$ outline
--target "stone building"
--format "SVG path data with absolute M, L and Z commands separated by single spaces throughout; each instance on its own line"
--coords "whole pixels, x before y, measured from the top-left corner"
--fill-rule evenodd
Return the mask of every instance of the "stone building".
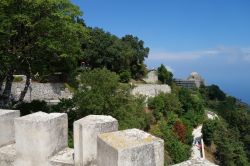
M 177 86 L 179 86 L 192 89 L 194 88 L 198 88 L 203 84 L 205 84 L 205 82 L 203 78 L 196 72 L 192 72 L 188 77 L 187 79 L 174 79 L 174 83 L 175 82 Z
M 205 84 L 205 82 L 203 78 L 200 76 L 202 75 L 200 75 L 196 72 L 192 72 L 187 79 L 189 81 L 194 81 L 197 88 L 198 88 L 203 84 Z
M 157 70 L 153 69 L 151 71 L 150 69 L 146 76 L 146 77 L 142 79 L 147 83 L 151 84 L 155 84 L 158 83 L 158 74 Z
M 178 86 L 192 89 L 197 87 L 196 86 L 196 85 L 194 80 L 188 80 L 178 79 L 174 79 L 175 84 Z

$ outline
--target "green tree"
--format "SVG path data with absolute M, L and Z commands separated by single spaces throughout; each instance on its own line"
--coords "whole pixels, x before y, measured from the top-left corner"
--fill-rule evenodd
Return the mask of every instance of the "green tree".
M 173 112 L 178 114 L 181 110 L 181 104 L 178 99 L 178 98 L 175 94 L 171 93 L 171 94 L 160 93 L 160 94 L 154 97 L 155 98 L 151 98 L 148 100 L 148 104 L 149 108 L 153 110 L 153 113 L 156 119 L 159 120 L 164 116 L 167 116 L 168 112 Z
M 89 37 L 84 40 L 82 47 L 84 54 L 83 61 L 90 65 L 91 68 L 101 68 L 105 67 L 110 70 L 121 74 L 122 77 L 127 76 L 130 74 L 132 78 L 138 79 L 144 75 L 146 70 L 144 62 L 145 58 L 147 57 L 149 52 L 149 48 L 144 48 L 144 42 L 136 37 L 131 35 L 127 35 L 121 38 L 119 38 L 116 36 L 99 28 L 88 28 Z
M 204 141 L 205 144 L 209 146 L 210 146 L 214 139 L 214 133 L 218 128 L 218 122 L 215 120 L 208 120 L 204 122 L 202 128 L 202 133 Z
M 172 72 L 168 71 L 166 67 L 162 64 L 161 65 L 157 70 L 158 72 L 158 80 L 165 84 L 171 85 L 173 81 L 173 76 Z
M 81 74 L 80 77 L 79 87 L 77 92 L 76 92 L 74 97 L 77 105 L 79 106 L 80 113 L 84 116 L 92 113 L 93 114 L 109 114 L 113 111 L 119 107 L 118 103 L 113 101 L 120 100 L 126 98 L 127 90 L 129 90 L 119 85 L 119 77 L 116 73 L 108 71 L 107 69 L 95 69 L 91 71 L 86 71 Z
M 209 99 L 212 100 L 221 100 L 219 101 L 225 100 L 226 96 L 224 92 L 218 87 L 220 86 L 214 85 L 210 85 L 212 86 L 208 86 L 207 89 L 207 94 Z
M 50 74 L 62 69 L 67 69 L 63 71 L 70 71 L 65 66 L 72 66 L 75 62 L 79 55 L 81 55 L 81 38 L 85 36 L 85 31 L 81 22 L 79 22 L 82 13 L 77 6 L 73 5 L 69 0 L 51 0 L 47 1 L 43 0 L 36 0 L 32 1 L 26 0 L 2 0 L 0 3 L 1 8 L 0 13 L 1 20 L 0 25 L 0 37 L 1 41 L 0 46 L 0 57 L 3 57 L 4 61 L 4 71 L 1 77 L 6 79 L 6 85 L 1 97 L 3 104 L 7 104 L 10 100 L 10 95 L 13 78 L 13 74 L 17 71 L 23 73 L 27 76 L 26 85 L 21 94 L 19 100 L 22 101 L 27 91 L 30 84 L 30 79 L 34 74 L 38 73 L 42 75 Z M 4 81 L 1 80 L 0 83 Z
M 83 61 L 85 61 L 92 69 L 95 68 L 101 68 L 106 67 L 107 69 L 112 70 L 114 61 L 116 57 L 115 56 L 114 54 L 116 50 L 112 50 L 110 49 L 115 42 L 120 39 L 115 36 L 99 28 L 88 28 L 88 31 L 89 37 L 84 40 L 82 44 L 82 48 L 84 52 Z
M 214 141 L 217 147 L 217 156 L 220 162 L 220 165 L 225 166 L 238 166 L 236 165 L 248 166 L 249 164 L 246 154 L 246 153 L 244 150 L 244 146 L 242 142 L 240 141 L 239 140 L 239 133 L 232 129 L 229 129 L 226 123 L 220 123 L 217 130 L 215 132 Z
M 119 75 L 120 77 L 120 81 L 124 83 L 128 83 L 130 81 L 131 77 L 131 74 L 128 70 L 124 70 L 126 71 L 122 71 Z
M 165 120 L 160 120 L 156 125 L 152 126 L 152 127 L 150 131 L 153 134 L 163 139 L 165 142 L 164 146 L 165 150 L 165 163 L 170 164 L 179 163 L 183 161 L 188 160 L 190 153 L 190 146 L 187 145 L 178 140 L 178 136 L 173 132 L 172 127 L 169 126 Z M 169 156 L 168 158 L 166 155 L 167 153 Z
M 73 98 L 75 104 L 78 109 L 77 112 L 77 117 L 80 118 L 90 114 L 101 114 L 110 115 L 118 119 L 121 129 L 130 128 L 137 128 L 144 129 L 148 127 L 148 118 L 146 114 L 143 110 L 145 104 L 144 102 L 145 98 L 136 98 L 130 95 L 130 90 L 128 85 L 119 83 L 119 75 L 104 68 L 105 69 L 95 69 L 90 71 L 86 71 L 81 74 L 79 82 L 79 87 Z
M 121 39 L 125 44 L 125 45 L 129 47 L 129 52 L 132 53 L 132 57 L 130 59 L 130 69 L 132 77 L 136 79 L 143 77 L 146 73 L 146 67 L 144 63 L 145 58 L 147 58 L 149 53 L 149 49 L 148 47 L 144 47 L 144 42 L 137 37 L 135 37 L 132 35 L 126 35 Z
M 169 111 L 176 113 L 178 115 L 182 114 L 181 113 L 182 107 L 181 109 L 182 105 L 181 102 L 179 100 L 178 96 L 176 94 L 172 93 L 168 94 L 166 94 L 166 98 L 165 102 L 166 110 Z
M 185 88 L 180 88 L 177 92 L 180 101 L 182 105 L 182 114 L 187 117 L 195 116 L 192 119 L 196 121 L 195 124 L 198 124 L 202 122 L 204 114 L 204 101 L 201 95 L 198 90 L 193 90 Z
M 156 119 L 157 120 L 161 120 L 159 119 L 163 118 L 164 114 L 166 117 L 167 111 L 165 105 L 165 103 L 166 97 L 164 93 L 160 93 L 160 94 L 156 96 L 153 98 L 149 98 L 148 103 L 148 107 L 153 110 L 153 114 Z

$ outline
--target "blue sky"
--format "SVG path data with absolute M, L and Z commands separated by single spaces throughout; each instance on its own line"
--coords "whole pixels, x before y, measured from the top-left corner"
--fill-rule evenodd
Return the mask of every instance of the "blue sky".
M 138 37 L 145 42 L 145 46 L 150 47 L 150 53 L 146 63 L 150 68 L 157 67 L 162 63 L 171 68 L 176 78 L 186 78 L 192 71 L 196 71 L 202 75 L 208 84 L 218 84 L 224 91 L 245 101 L 250 103 L 250 6 L 250 0 L 72 0 L 75 4 L 79 5 L 81 9 L 84 13 L 83 17 L 88 26 L 99 27 L 120 37 L 126 34 L 132 34 Z

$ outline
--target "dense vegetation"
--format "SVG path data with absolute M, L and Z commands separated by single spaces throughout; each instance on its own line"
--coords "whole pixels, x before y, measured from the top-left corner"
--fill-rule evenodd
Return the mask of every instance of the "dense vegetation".
M 219 119 L 215 120 L 209 120 L 204 122 L 202 131 L 205 144 L 210 147 L 215 146 L 216 148 L 215 155 L 220 165 L 230 166 L 237 165 L 249 165 L 250 155 L 250 113 L 248 108 L 245 104 L 240 102 L 236 99 L 230 96 L 226 96 L 224 92 L 216 85 L 212 85 L 210 86 L 201 88 L 200 90 L 206 100 L 206 106 L 208 107 L 219 115 Z
M 147 57 L 149 52 L 149 48 L 144 48 L 144 42 L 136 37 L 130 35 L 126 35 L 121 38 L 116 37 L 116 36 L 102 30 L 98 28 L 88 28 L 88 37 L 82 44 L 82 48 L 84 51 L 82 60 L 92 68 L 101 68 L 105 67 L 109 70 L 113 71 L 119 74 L 124 78 L 129 78 L 131 77 L 135 79 L 141 78 L 145 74 L 146 70 L 144 62 L 145 58 Z M 123 79 L 124 82 L 128 82 L 128 79 Z
M 0 3 L 0 19 L 4 21 L 0 21 L 0 59 L 1 63 L 0 70 L 0 106 L 7 107 L 11 105 L 11 89 L 14 78 L 13 75 L 21 73 L 27 75 L 26 85 L 19 98 L 19 102 L 23 101 L 25 95 L 32 79 L 36 81 L 47 82 L 52 75 L 59 72 L 61 73 L 65 81 L 74 83 L 77 72 L 81 62 L 85 62 L 85 66 L 91 69 L 104 67 L 119 74 L 122 78 L 122 82 L 128 82 L 130 78 L 139 79 L 146 73 L 144 59 L 148 56 L 149 48 L 144 47 L 144 42 L 131 35 L 126 35 L 121 38 L 104 31 L 98 28 L 93 28 L 87 27 L 81 18 L 82 14 L 78 6 L 73 5 L 69 0 L 48 0 L 50 1 L 40 0 L 31 1 L 27 0 L 2 0 Z M 2 90 L 2 86 L 5 81 L 5 86 Z
M 149 99 L 148 104 L 149 108 L 152 110 L 153 116 L 155 120 L 151 125 L 150 132 L 164 139 L 165 141 L 165 162 L 168 164 L 178 163 L 189 159 L 191 151 L 190 150 L 193 138 L 192 137 L 192 129 L 202 122 L 204 118 L 204 113 L 203 100 L 201 96 L 197 90 L 191 90 L 184 88 L 179 88 L 172 85 L 172 94 L 165 94 L 161 93 L 157 96 Z
M 169 72 L 163 64 L 161 64 L 161 66 L 157 69 L 158 75 L 158 79 L 161 83 L 165 83 L 166 84 L 171 85 L 173 81 L 173 75 L 170 71 Z
M 192 142 L 192 137 L 191 133 L 194 127 L 204 122 L 202 131 L 206 145 L 216 147 L 215 154 L 221 165 L 249 165 L 250 155 L 250 121 L 249 108 L 234 98 L 226 95 L 217 85 L 203 86 L 199 89 L 189 89 L 176 87 L 173 81 L 173 74 L 162 64 L 158 69 L 158 78 L 161 83 L 171 85 L 172 94 L 161 94 L 148 99 L 148 109 L 144 97 L 135 97 L 130 94 L 131 86 L 127 83 L 132 79 L 141 79 L 147 71 L 144 61 L 150 51 L 139 38 L 131 35 L 126 35 L 120 38 L 110 33 L 98 28 L 87 27 L 82 19 L 82 12 L 68 0 L 0 0 L 0 6 L 0 107 L 20 109 L 23 116 L 37 111 L 52 112 L 64 112 L 68 114 L 70 131 L 69 136 L 72 147 L 72 124 L 76 120 L 90 114 L 108 114 L 118 119 L 120 129 L 137 128 L 150 132 L 165 140 L 165 158 L 166 164 L 177 163 L 188 159 L 190 155 L 190 149 Z M 33 101 L 29 103 L 22 102 L 30 84 L 30 80 L 44 82 L 50 81 L 51 77 L 56 72 L 62 73 L 63 80 L 69 83 L 75 93 L 73 99 L 64 99 L 56 106 L 48 106 L 44 101 Z M 11 89 L 13 81 L 19 81 L 12 76 L 16 74 L 23 74 L 27 76 L 26 85 L 17 101 L 13 101 L 11 97 Z M 220 119 L 214 120 L 206 120 L 204 114 L 205 109 L 209 109 L 218 113 Z M 81 63 L 85 65 L 80 67 Z

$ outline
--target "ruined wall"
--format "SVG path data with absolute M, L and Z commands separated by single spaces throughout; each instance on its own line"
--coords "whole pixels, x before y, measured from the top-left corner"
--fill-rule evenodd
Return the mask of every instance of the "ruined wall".
M 131 94 L 132 93 L 134 95 L 142 95 L 148 97 L 146 98 L 151 97 L 153 97 L 160 93 L 160 92 L 167 93 L 171 93 L 171 89 L 170 86 L 166 85 L 167 84 L 162 85 L 156 84 L 136 84 L 134 89 L 133 87 Z
M 64 83 L 41 83 L 33 82 L 26 95 L 24 99 L 24 101 L 30 102 L 32 100 L 43 100 L 47 101 L 54 100 L 58 100 L 61 98 L 70 98 L 72 97 L 72 93 L 66 88 L 65 87 Z M 15 99 L 19 99 L 18 98 L 25 85 L 25 82 L 14 82 L 12 86 L 12 94 Z
M 150 71 L 149 71 L 146 77 L 142 79 L 147 83 L 156 84 L 159 82 L 158 79 L 158 72 L 156 70 L 152 70 Z

